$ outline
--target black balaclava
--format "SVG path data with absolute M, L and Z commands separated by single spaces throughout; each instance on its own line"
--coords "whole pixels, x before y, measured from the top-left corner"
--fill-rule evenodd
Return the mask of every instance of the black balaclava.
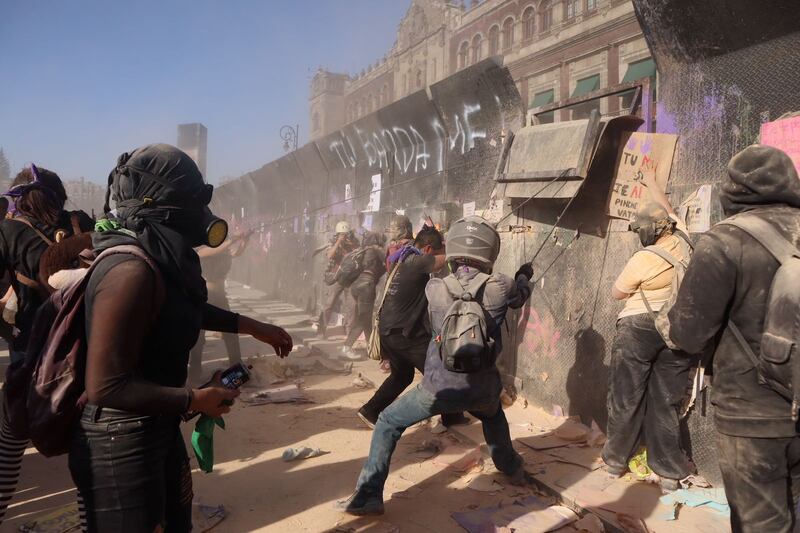
M 169 282 L 181 286 L 188 297 L 195 303 L 204 303 L 207 299 L 206 285 L 202 276 L 199 259 L 193 248 L 206 242 L 205 222 L 210 214 L 208 207 L 213 188 L 205 183 L 196 163 L 181 150 L 166 144 L 153 144 L 121 155 L 109 177 L 106 206 L 107 217 L 113 228 L 94 234 L 94 247 L 99 251 L 121 244 L 138 244 L 154 259 Z M 116 202 L 116 210 L 109 211 L 109 195 Z
M 741 212 L 771 205 L 785 205 L 800 208 L 800 181 L 792 160 L 785 152 L 773 147 L 755 144 L 746 148 L 733 157 L 728 165 L 728 179 L 724 180 L 721 186 L 720 199 L 725 215 L 729 216 Z

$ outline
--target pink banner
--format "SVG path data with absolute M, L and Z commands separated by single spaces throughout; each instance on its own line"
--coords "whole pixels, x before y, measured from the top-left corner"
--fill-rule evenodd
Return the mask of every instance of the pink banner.
M 761 124 L 761 144 L 767 145 L 781 149 L 790 156 L 799 172 L 800 172 L 800 116 Z

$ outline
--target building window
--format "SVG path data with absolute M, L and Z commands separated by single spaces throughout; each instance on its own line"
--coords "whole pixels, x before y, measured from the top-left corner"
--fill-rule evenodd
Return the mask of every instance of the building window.
M 416 88 L 418 89 L 422 88 L 423 84 L 423 78 L 424 78 L 422 69 L 418 69 L 416 73 Z
M 503 40 L 503 49 L 506 50 L 510 49 L 513 45 L 514 41 L 514 20 L 510 17 L 504 21 L 503 26 L 502 34 Z
M 523 22 L 523 37 L 525 40 L 529 40 L 533 38 L 535 31 L 535 13 L 533 7 L 529 7 L 524 10 L 522 18 Z
M 597 7 L 597 0 L 586 0 L 586 10 L 589 11 L 595 10 Z
M 313 130 L 317 132 L 320 128 L 320 118 L 318 112 L 314 112 L 312 118 Z
M 540 7 L 540 22 L 539 26 L 541 32 L 546 32 L 550 30 L 552 26 L 553 20 L 553 10 L 551 2 L 549 0 L 543 2 Z
M 432 81 L 435 82 L 437 78 L 437 58 L 433 58 L 432 69 Z
M 579 5 L 580 0 L 566 0 L 565 5 L 565 19 L 569 20 L 573 19 L 578 15 Z
M 367 112 L 370 113 L 374 111 L 374 99 L 372 94 L 370 94 L 367 99 Z
M 472 42 L 472 53 L 471 62 L 476 63 L 482 59 L 482 37 L 479 33 L 473 37 Z
M 489 56 L 497 55 L 499 51 L 500 37 L 500 32 L 499 27 L 495 25 L 490 28 L 489 33 Z
M 466 67 L 467 63 L 468 52 L 469 46 L 468 42 L 464 41 L 461 45 L 459 49 L 458 56 L 458 68 L 462 68 Z

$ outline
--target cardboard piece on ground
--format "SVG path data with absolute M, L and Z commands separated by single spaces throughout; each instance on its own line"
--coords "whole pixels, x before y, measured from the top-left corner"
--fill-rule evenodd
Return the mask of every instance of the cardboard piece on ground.
M 483 533 L 489 531 L 527 531 L 544 532 L 556 530 L 577 520 L 577 515 L 567 508 L 560 506 L 549 506 L 546 502 L 535 496 L 529 496 L 505 505 L 500 505 L 483 508 L 472 511 L 451 513 L 452 518 L 469 533 Z
M 559 458 L 561 461 L 580 466 L 593 471 L 601 468 L 603 464 L 600 455 L 600 448 L 586 448 L 569 447 L 551 448 L 547 453 Z
M 569 472 L 555 480 L 555 484 L 560 487 L 565 489 L 569 489 L 577 495 L 580 495 L 581 491 L 596 491 L 601 493 L 611 485 L 619 480 L 601 470 L 597 470 L 588 473 L 584 470 L 580 469 L 571 468 Z
M 482 464 L 482 455 L 480 447 L 471 448 L 457 445 L 447 447 L 438 455 L 433 460 L 434 464 L 448 468 L 457 472 L 467 472 Z
M 557 437 L 551 433 L 523 438 L 517 440 L 521 443 L 535 450 L 547 450 L 567 446 L 574 443 Z
M 778 148 L 787 153 L 794 163 L 796 168 L 800 173 L 800 116 L 765 123 L 761 125 L 761 144 Z
M 491 475 L 480 474 L 473 477 L 466 483 L 466 487 L 473 490 L 481 492 L 497 492 L 502 490 L 503 486 L 494 479 Z
M 608 214 L 613 217 L 630 220 L 636 212 L 640 204 L 649 201 L 651 197 L 644 182 L 645 174 L 654 175 L 657 186 L 664 191 L 668 182 L 677 141 L 677 135 L 634 132 L 622 136 L 615 172 L 613 186 L 608 207 Z

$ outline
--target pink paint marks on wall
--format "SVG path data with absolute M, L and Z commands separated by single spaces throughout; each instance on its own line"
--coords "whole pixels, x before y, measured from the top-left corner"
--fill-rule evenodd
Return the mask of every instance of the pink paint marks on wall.
M 800 116 L 765 123 L 761 125 L 761 144 L 775 147 L 781 149 L 790 156 L 799 172 L 800 172 Z
M 522 338 L 522 344 L 526 347 L 527 351 L 536 355 L 543 355 L 550 358 L 554 358 L 557 353 L 557 346 L 561 336 L 561 332 L 556 329 L 554 320 L 549 314 L 543 318 L 535 309 L 531 309 L 530 315 L 527 319 L 523 316 L 518 325 L 518 333 Z

